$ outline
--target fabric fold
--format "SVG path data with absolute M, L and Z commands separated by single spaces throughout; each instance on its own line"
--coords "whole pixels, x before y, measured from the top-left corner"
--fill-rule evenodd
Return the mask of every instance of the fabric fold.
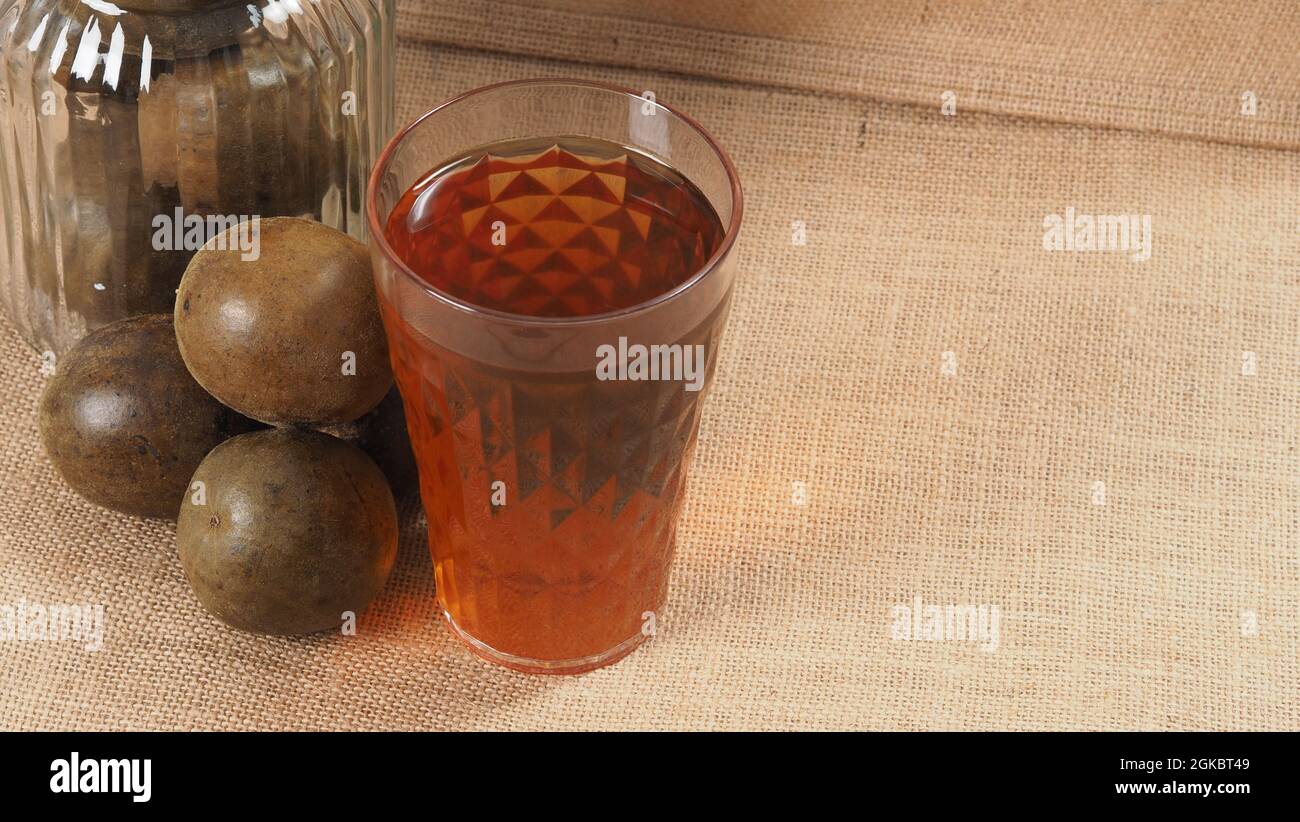
M 1285 149 L 1300 149 L 1300 52 L 1293 37 L 1300 28 L 1300 6 L 1286 3 L 1218 4 L 1153 3 L 1121 0 L 1083 6 L 1058 0 L 1011 5 L 990 1 L 940 6 L 903 2 L 860 3 L 819 0 L 797 3 L 744 0 L 711 6 L 679 0 L 648 4 L 617 0 L 456 0 L 436 3 L 399 0 L 399 34 L 407 39 L 535 57 L 676 73 L 738 83 L 786 88 L 939 108 L 950 108 Z

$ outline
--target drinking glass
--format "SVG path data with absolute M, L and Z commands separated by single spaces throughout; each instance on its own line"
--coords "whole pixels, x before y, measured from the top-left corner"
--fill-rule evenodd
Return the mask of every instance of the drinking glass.
M 724 151 L 695 121 L 645 95 L 607 85 L 569 80 L 528 80 L 488 86 L 447 101 L 420 117 L 391 140 L 372 173 L 367 201 L 374 274 L 392 360 L 417 461 L 439 604 L 450 628 L 476 655 L 517 670 L 544 673 L 579 673 L 617 661 L 653 633 L 667 593 L 676 530 L 705 394 L 712 382 L 735 274 L 733 250 L 742 215 L 742 196 L 735 169 Z M 392 209 L 413 185 L 474 149 L 505 141 L 564 135 L 608 141 L 668 165 L 695 185 L 716 212 L 724 232 L 715 253 L 678 285 L 631 307 L 583 316 L 526 316 L 476 305 L 433 287 L 397 253 L 385 232 Z M 667 379 L 605 379 L 596 372 L 601 353 L 640 346 L 703 346 L 703 384 Z

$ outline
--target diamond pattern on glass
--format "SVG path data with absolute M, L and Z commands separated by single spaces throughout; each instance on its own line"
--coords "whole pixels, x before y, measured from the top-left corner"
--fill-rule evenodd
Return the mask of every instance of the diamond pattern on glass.
M 390 238 L 410 267 L 442 291 L 476 305 L 532 316 L 583 316 L 636 305 L 678 286 L 701 268 L 720 244 L 720 223 L 695 189 L 668 184 L 626 154 L 605 159 L 582 155 L 555 144 L 534 154 L 506 156 L 487 153 L 465 168 L 431 178 L 416 186 L 413 200 L 395 210 L 405 217 Z

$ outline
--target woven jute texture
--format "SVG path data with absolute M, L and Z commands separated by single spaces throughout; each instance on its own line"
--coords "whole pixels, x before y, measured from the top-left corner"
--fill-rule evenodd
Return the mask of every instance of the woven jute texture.
M 105 647 L 90 653 L 73 642 L 0 642 L 0 728 L 448 729 L 1300 729 L 1300 499 L 1295 396 L 1300 382 L 1300 158 L 1280 78 L 1259 92 L 1261 120 L 1239 114 L 1236 86 L 1256 55 L 1242 24 L 1225 19 L 1189 54 L 1185 97 L 1165 35 L 1187 48 L 1192 31 L 1162 28 L 1155 10 L 1116 22 L 1123 6 L 1047 23 L 1079 30 L 1065 56 L 1083 61 L 1076 110 L 1067 111 L 1069 60 L 1038 76 L 1068 34 L 1053 29 L 1015 49 L 981 51 L 975 34 L 1032 24 L 969 3 L 918 30 L 913 94 L 838 87 L 873 69 L 808 90 L 820 67 L 759 66 L 747 42 L 775 43 L 773 30 L 691 31 L 688 18 L 662 23 L 579 17 L 568 2 L 538 13 L 602 36 L 619 26 L 672 25 L 677 49 L 700 54 L 700 73 L 651 53 L 609 67 L 571 53 L 580 36 L 537 25 L 562 60 L 512 42 L 453 41 L 446 19 L 472 20 L 485 3 L 405 4 L 399 60 L 399 116 L 407 120 L 445 97 L 482 84 L 527 76 L 578 76 L 644 89 L 699 118 L 734 155 L 748 196 L 739 279 L 716 385 L 707 401 L 669 599 L 654 638 L 618 665 L 577 678 L 533 678 L 489 666 L 466 653 L 435 619 L 432 574 L 416 503 L 407 501 L 398 569 L 354 637 L 264 638 L 228 630 L 197 605 L 176 558 L 173 527 L 103 512 L 80 500 L 59 481 L 37 442 L 38 359 L 6 325 L 0 331 L 0 603 L 104 603 Z M 1045 223 L 1070 214 L 1150 217 L 1150 252 L 1047 250 Z M 900 609 L 977 605 L 999 616 L 995 642 L 908 639 Z M 1115 66 L 1157 62 L 1169 71 L 1118 82 Z M 908 52 L 905 30 L 894 29 L 882 63 Z M 947 31 L 951 57 L 926 66 Z M 729 60 L 754 71 L 730 76 L 715 68 Z M 622 34 L 616 48 L 636 57 L 635 36 Z M 955 110 L 942 111 L 941 91 L 954 90 Z M 818 47 L 848 54 L 845 37 Z M 985 104 L 965 105 L 976 86 Z M 1228 16 L 1203 7 L 1188 16 Z
M 412 39 L 588 63 L 673 72 L 745 83 L 832 93 L 935 107 L 944 91 L 959 97 L 963 110 L 993 112 L 1099 126 L 1158 131 L 1245 144 L 1300 148 L 1300 52 L 1295 45 L 1300 26 L 1300 6 L 1287 2 L 1159 2 L 1119 0 L 1081 4 L 1071 0 L 924 2 L 909 0 L 728 0 L 711 4 L 697 0 L 461 0 L 454 2 L 400 0 L 399 32 Z M 1254 115 L 1239 117 L 1246 94 L 1254 101 Z

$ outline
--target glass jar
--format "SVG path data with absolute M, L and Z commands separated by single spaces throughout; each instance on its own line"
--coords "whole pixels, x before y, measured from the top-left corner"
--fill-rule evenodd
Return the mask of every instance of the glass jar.
M 313 217 L 365 240 L 364 197 L 368 170 L 393 128 L 394 0 L 0 0 L 0 303 L 25 339 L 39 350 L 61 353 L 92 329 L 132 314 L 171 311 L 176 287 L 189 259 L 202 242 L 235 221 L 286 215 Z

